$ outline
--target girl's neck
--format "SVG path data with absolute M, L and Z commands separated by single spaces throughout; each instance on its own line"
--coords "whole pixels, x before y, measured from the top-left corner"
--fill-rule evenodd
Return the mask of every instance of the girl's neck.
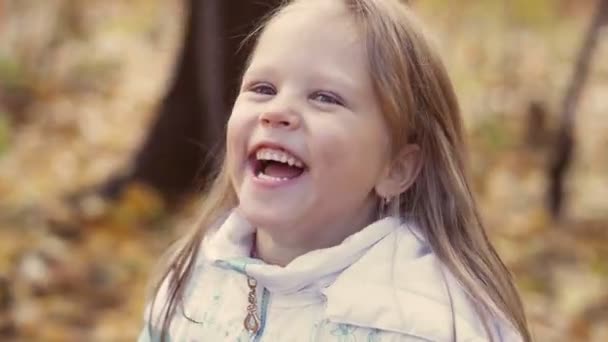
M 354 220 L 335 225 L 323 225 L 325 229 L 320 231 L 311 230 L 311 233 L 306 236 L 299 236 L 294 232 L 300 229 L 296 229 L 288 234 L 284 234 L 286 231 L 282 229 L 269 229 L 257 228 L 254 239 L 254 245 L 252 249 L 252 256 L 258 258 L 271 265 L 285 266 L 298 257 L 311 251 L 320 249 L 329 248 L 340 244 L 349 236 L 361 230 L 375 220 L 376 214 L 372 214 L 354 218 Z M 300 227 L 303 232 L 305 228 Z
M 255 236 L 252 254 L 253 257 L 258 258 L 268 264 L 282 266 L 284 267 L 297 257 L 310 251 L 313 249 L 300 246 L 293 246 L 280 244 L 273 240 L 271 236 L 267 234 L 265 234 L 263 230 L 258 230 Z

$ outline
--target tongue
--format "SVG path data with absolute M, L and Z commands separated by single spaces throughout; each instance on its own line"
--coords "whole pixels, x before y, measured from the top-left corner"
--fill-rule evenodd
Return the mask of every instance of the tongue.
M 287 165 L 289 164 L 270 161 L 264 170 L 264 174 L 274 177 L 281 178 L 293 178 L 297 177 L 301 175 L 303 171 L 303 169 L 296 167 Z

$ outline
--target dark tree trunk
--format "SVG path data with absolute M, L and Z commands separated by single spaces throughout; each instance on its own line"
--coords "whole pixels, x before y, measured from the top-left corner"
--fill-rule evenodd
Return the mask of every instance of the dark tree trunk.
M 213 168 L 224 139 L 224 128 L 250 46 L 239 50 L 243 40 L 269 11 L 278 4 L 279 0 L 258 1 L 228 0 L 187 0 L 189 17 L 185 30 L 183 45 L 172 83 L 159 108 L 158 116 L 149 131 L 146 139 L 134 157 L 134 168 L 128 175 L 114 177 L 102 187 L 103 194 L 110 197 L 118 196 L 126 182 L 139 181 L 156 188 L 169 203 L 197 190 Z
M 601 27 L 608 22 L 608 0 L 598 0 L 597 8 L 581 49 L 578 56 L 575 68 L 568 88 L 565 95 L 560 118 L 561 121 L 554 152 L 550 165 L 549 172 L 549 177 L 550 181 L 548 194 L 549 200 L 549 207 L 554 218 L 559 218 L 564 206 L 564 178 L 571 162 L 574 151 L 575 142 L 574 135 L 574 118 L 575 112 L 588 77 L 590 66 L 592 61 L 593 53 L 596 47 Z

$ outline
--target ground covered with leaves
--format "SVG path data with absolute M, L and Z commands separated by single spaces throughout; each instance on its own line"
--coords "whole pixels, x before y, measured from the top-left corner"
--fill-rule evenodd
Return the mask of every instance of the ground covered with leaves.
M 130 168 L 130 157 L 143 137 L 171 73 L 180 38 L 183 15 L 179 2 L 143 1 L 63 1 L 0 0 L 0 341 L 133 341 L 139 332 L 148 277 L 157 259 L 167 245 L 191 225 L 196 212 L 196 201 L 186 205 L 178 214 L 171 213 L 155 191 L 139 184 L 132 184 L 117 202 L 108 203 L 95 196 L 84 197 L 75 205 L 63 200 L 70 194 L 83 191 L 117 171 Z M 588 83 L 576 117 L 576 152 L 573 167 L 568 174 L 566 210 L 560 220 L 553 220 L 546 211 L 547 163 L 554 145 L 557 120 L 574 61 L 592 11 L 592 1 L 450 1 L 428 0 L 415 3 L 434 35 L 455 83 L 470 139 L 475 190 L 493 242 L 515 275 L 537 341 L 608 341 L 608 152 L 608 63 L 608 32 L 603 32 Z M 530 126 L 531 112 L 544 112 L 545 124 Z

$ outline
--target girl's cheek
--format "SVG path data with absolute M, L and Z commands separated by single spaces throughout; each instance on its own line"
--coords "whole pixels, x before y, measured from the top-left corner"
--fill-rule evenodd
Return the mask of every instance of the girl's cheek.
M 233 140 L 236 138 L 235 131 L 235 123 L 234 116 L 231 116 L 229 120 L 228 119 L 226 134 L 226 143 L 227 149 L 229 152 L 234 142 Z
M 343 139 L 340 139 L 340 136 L 336 134 L 331 134 L 331 132 L 326 132 L 330 134 L 324 134 L 319 136 L 315 139 L 315 149 L 319 150 L 320 162 L 325 165 L 330 169 L 332 169 L 336 166 L 338 166 L 344 162 L 345 154 L 349 152 L 344 150 L 344 143 Z
M 243 128 L 250 126 L 256 122 L 257 122 L 257 117 L 256 113 L 260 110 L 255 105 L 246 99 L 237 99 L 233 107 L 232 112 L 230 116 L 229 123 L 230 121 L 234 122 L 235 126 L 243 126 Z
M 238 159 L 238 151 L 244 148 L 245 140 L 242 124 L 239 120 L 238 115 L 234 115 L 230 117 L 227 125 L 226 138 L 226 148 L 227 156 L 229 160 L 233 160 Z
M 241 132 L 245 123 L 248 119 L 248 115 L 247 106 L 243 103 L 237 100 L 237 101 L 233 107 L 232 111 L 229 118 L 228 123 L 227 130 L 228 128 L 228 133 L 234 133 L 241 134 L 244 132 Z

